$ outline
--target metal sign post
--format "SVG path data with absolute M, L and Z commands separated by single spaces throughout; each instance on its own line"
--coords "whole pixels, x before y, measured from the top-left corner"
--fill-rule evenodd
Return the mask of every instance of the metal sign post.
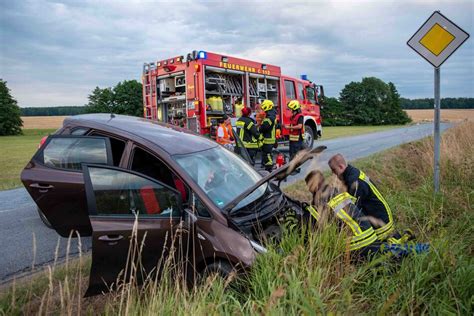
M 437 194 L 439 190 L 440 176 L 440 66 L 469 38 L 469 34 L 464 31 L 438 11 L 435 11 L 410 39 L 406 44 L 434 66 L 434 190 Z
M 440 67 L 436 67 L 434 70 L 434 189 L 436 193 L 439 191 L 440 167 Z

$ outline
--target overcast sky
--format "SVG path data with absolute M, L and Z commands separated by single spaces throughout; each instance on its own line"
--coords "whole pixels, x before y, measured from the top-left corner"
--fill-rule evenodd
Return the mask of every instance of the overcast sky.
M 438 10 L 473 36 L 474 1 L 358 1 L 262 2 L 244 1 L 228 2 L 170 1 L 166 3 L 134 1 L 27 1 L 1 0 L 0 5 L 0 78 L 6 80 L 20 106 L 82 105 L 87 103 L 87 96 L 95 86 L 107 87 L 128 79 L 140 79 L 143 63 L 186 54 L 193 50 L 204 50 L 236 56 L 281 66 L 284 74 L 292 76 L 307 74 L 311 80 L 324 85 L 327 96 L 337 96 L 346 83 L 370 76 L 394 82 L 402 96 L 412 98 L 433 97 L 433 68 L 406 45 L 406 42 L 434 10 Z M 443 97 L 474 97 L 474 45 L 472 37 L 441 67 L 441 92 Z

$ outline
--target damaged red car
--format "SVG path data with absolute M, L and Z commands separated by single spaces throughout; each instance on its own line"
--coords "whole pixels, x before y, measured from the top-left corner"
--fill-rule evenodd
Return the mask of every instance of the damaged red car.
M 134 226 L 143 246 L 140 259 L 145 272 L 156 271 L 159 260 L 168 255 L 172 234 L 178 231 L 180 235 L 179 253 L 184 254 L 188 275 L 194 275 L 209 271 L 227 274 L 233 269 L 245 269 L 251 266 L 257 253 L 266 251 L 259 241 L 269 236 L 280 234 L 280 223 L 289 213 L 302 216 L 302 204 L 287 197 L 272 179 L 283 169 L 264 176 L 255 171 L 245 160 L 209 139 L 192 133 L 188 130 L 139 118 L 109 114 L 89 114 L 67 118 L 61 128 L 46 139 L 21 174 L 22 182 L 37 205 L 43 221 L 65 238 L 75 231 L 81 236 L 92 236 L 92 264 L 87 296 L 109 289 L 126 266 Z

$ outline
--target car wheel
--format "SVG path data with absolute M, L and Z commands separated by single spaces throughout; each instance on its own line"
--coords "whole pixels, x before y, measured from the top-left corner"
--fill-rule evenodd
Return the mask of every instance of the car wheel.
M 305 148 L 313 148 L 315 131 L 314 132 L 313 128 L 307 125 L 305 125 L 304 142 Z
M 210 276 L 217 274 L 221 277 L 225 279 L 235 270 L 228 262 L 222 261 L 218 261 L 207 265 L 202 274 L 202 280 L 204 281 Z
M 41 219 L 45 226 L 51 229 L 53 228 L 52 226 L 44 214 L 39 207 L 37 207 L 37 211 L 39 215 L 40 219 Z

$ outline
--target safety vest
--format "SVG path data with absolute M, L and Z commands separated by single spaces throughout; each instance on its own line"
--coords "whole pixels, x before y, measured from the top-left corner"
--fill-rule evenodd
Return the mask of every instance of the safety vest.
M 256 138 L 252 134 L 251 130 L 255 125 L 251 118 L 245 117 L 241 117 L 236 123 L 237 133 L 245 148 L 254 149 L 258 148 L 258 143 Z
M 222 145 L 230 143 L 230 132 L 227 125 L 224 123 L 223 123 L 218 126 L 222 128 L 224 132 L 224 136 L 222 137 L 218 137 L 217 135 L 216 140 L 217 142 Z
M 394 231 L 393 216 L 390 207 L 381 194 L 375 186 L 370 180 L 369 178 L 364 172 L 360 171 L 359 179 L 365 182 L 369 186 L 371 190 L 377 198 L 381 201 L 385 208 L 387 212 L 389 221 L 383 226 L 376 229 L 375 232 L 379 240 L 384 240 L 388 238 Z
M 273 120 L 269 118 L 264 118 L 262 121 L 262 125 L 266 123 L 270 125 L 271 129 L 271 130 L 264 133 L 263 134 L 263 144 L 265 144 L 274 145 L 276 141 L 276 135 L 275 137 L 276 131 L 276 126 L 274 118 Z
M 304 139 L 304 123 L 302 127 L 302 128 L 298 130 L 295 130 L 293 129 L 289 131 L 289 140 L 292 141 L 299 141 Z M 296 113 L 298 114 L 292 116 L 290 120 L 291 127 L 292 126 L 297 126 L 298 124 L 298 120 L 303 116 L 302 113 Z

